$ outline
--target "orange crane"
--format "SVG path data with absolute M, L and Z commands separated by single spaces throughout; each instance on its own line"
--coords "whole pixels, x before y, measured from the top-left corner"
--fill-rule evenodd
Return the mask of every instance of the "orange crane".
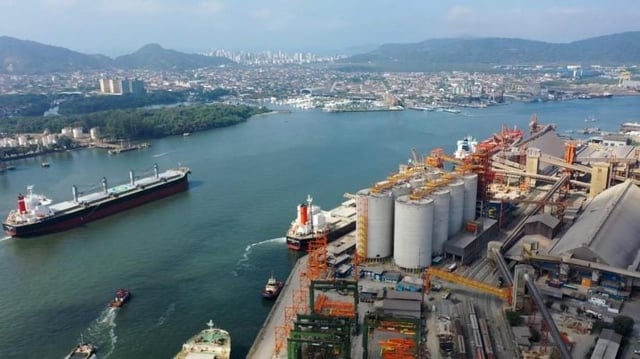
M 468 278 L 458 274 L 434 267 L 428 267 L 425 276 L 425 293 L 430 292 L 431 282 L 431 277 L 434 277 L 475 289 L 484 293 L 496 296 L 506 301 L 510 304 L 512 304 L 512 291 L 511 287 L 503 288 L 499 288 L 494 285 Z

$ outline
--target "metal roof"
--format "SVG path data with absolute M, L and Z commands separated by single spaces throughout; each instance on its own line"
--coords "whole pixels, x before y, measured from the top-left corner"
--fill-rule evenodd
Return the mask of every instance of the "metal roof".
M 572 227 L 550 248 L 549 253 L 558 256 L 569 255 L 574 258 L 602 263 L 618 268 L 632 270 L 637 270 L 640 263 L 640 222 L 638 215 L 640 211 L 640 188 L 629 180 L 608 189 L 597 196 L 587 205 L 584 211 L 577 219 Z
M 635 162 L 638 157 L 638 152 L 640 149 L 636 146 L 627 145 L 621 146 L 604 146 L 596 144 L 591 144 L 583 148 L 577 153 L 575 161 L 582 164 L 588 165 L 597 162 L 607 162 L 613 160 L 620 162 Z
M 546 125 L 542 130 L 528 138 L 524 139 L 518 146 L 526 145 L 527 148 L 536 148 L 540 149 L 542 153 L 561 158 L 564 158 L 565 144 L 564 146 L 565 141 L 559 137 L 555 130 L 555 126 L 551 125 Z

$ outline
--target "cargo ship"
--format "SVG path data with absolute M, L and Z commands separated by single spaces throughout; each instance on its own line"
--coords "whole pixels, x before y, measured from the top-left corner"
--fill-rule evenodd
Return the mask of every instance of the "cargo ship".
M 174 359 L 193 359 L 197 358 L 202 359 L 229 359 L 231 351 L 231 338 L 229 333 L 222 329 L 215 327 L 214 323 L 210 320 L 207 324 L 209 328 L 203 330 L 183 344 L 181 351 L 175 355 Z
M 286 241 L 288 249 L 299 251 L 305 251 L 308 247 L 308 243 L 314 239 L 326 236 L 328 243 L 354 230 L 356 223 L 356 211 L 354 199 L 349 199 L 336 208 L 328 212 L 320 210 L 320 207 L 313 205 L 311 196 L 307 196 L 307 203 L 302 203 L 297 206 L 297 217 L 292 223 L 286 235 Z
M 454 153 L 454 157 L 461 160 L 466 159 L 470 155 L 476 152 L 476 150 L 478 143 L 472 136 L 467 136 L 462 139 L 457 141 L 457 147 Z
M 73 200 L 54 203 L 44 195 L 33 193 L 33 186 L 27 187 L 27 194 L 18 196 L 17 209 L 11 211 L 2 225 L 5 233 L 12 237 L 27 237 L 41 235 L 70 229 L 91 221 L 114 214 L 139 205 L 175 194 L 188 189 L 188 175 L 191 171 L 186 167 L 181 167 L 159 172 L 158 166 L 154 165 L 153 174 L 147 177 L 135 178 L 133 171 L 129 171 L 130 179 L 129 183 L 109 188 L 106 178 L 102 178 L 102 191 L 79 196 L 76 186 L 72 186 Z

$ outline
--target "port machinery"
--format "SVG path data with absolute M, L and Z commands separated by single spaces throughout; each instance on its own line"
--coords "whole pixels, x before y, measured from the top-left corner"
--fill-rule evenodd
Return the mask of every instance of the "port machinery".
M 505 301 L 510 305 L 512 304 L 512 288 L 509 286 L 503 288 L 499 288 L 494 285 L 468 278 L 464 276 L 435 267 L 431 266 L 426 269 L 424 283 L 425 293 L 429 293 L 431 286 L 431 278 L 434 277 L 471 288 L 487 294 L 495 296 Z

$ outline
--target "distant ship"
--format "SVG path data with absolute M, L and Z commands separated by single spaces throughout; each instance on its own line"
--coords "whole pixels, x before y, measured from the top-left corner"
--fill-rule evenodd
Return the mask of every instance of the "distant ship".
M 95 346 L 91 344 L 85 343 L 82 339 L 81 342 L 74 348 L 73 348 L 69 354 L 65 356 L 65 359 L 96 359 L 96 354 L 95 354 L 97 350 Z
M 273 274 L 269 278 L 262 292 L 262 296 L 267 299 L 273 299 L 277 298 L 284 286 L 284 283 L 276 279 Z
M 130 298 L 131 294 L 128 290 L 124 289 L 119 289 L 116 293 L 115 298 L 109 303 L 109 307 L 114 308 L 119 308 L 123 306 Z
M 458 159 L 465 159 L 471 154 L 475 153 L 478 143 L 472 136 L 467 136 L 460 140 L 457 141 L 457 148 L 454 153 L 454 157 Z
M 623 132 L 635 132 L 640 131 L 640 122 L 626 122 L 622 124 L 621 123 L 621 127 L 620 131 Z
M 102 191 L 79 196 L 76 186 L 72 186 L 73 200 L 52 204 L 51 200 L 43 195 L 33 193 L 33 186 L 27 186 L 27 195 L 18 194 L 17 209 L 11 211 L 2 225 L 6 234 L 13 237 L 22 237 L 35 236 L 69 229 L 97 219 L 117 213 L 130 208 L 174 194 L 188 189 L 188 175 L 191 171 L 185 167 L 168 170 L 160 173 L 154 164 L 154 173 L 147 177 L 136 179 L 130 170 L 130 182 L 109 188 L 106 178 L 102 178 Z
M 292 223 L 286 235 L 286 240 L 288 248 L 293 250 L 302 251 L 307 250 L 309 241 L 325 236 L 329 242 L 334 240 L 354 230 L 355 228 L 355 200 L 351 199 L 329 212 L 324 212 L 317 206 L 313 205 L 311 196 L 307 196 L 307 202 L 297 206 L 297 217 Z
M 183 344 L 182 349 L 179 353 L 175 355 L 174 359 L 229 359 L 231 351 L 231 338 L 228 332 L 219 328 L 215 328 L 214 323 L 210 320 L 207 324 L 209 328 L 203 330 Z

